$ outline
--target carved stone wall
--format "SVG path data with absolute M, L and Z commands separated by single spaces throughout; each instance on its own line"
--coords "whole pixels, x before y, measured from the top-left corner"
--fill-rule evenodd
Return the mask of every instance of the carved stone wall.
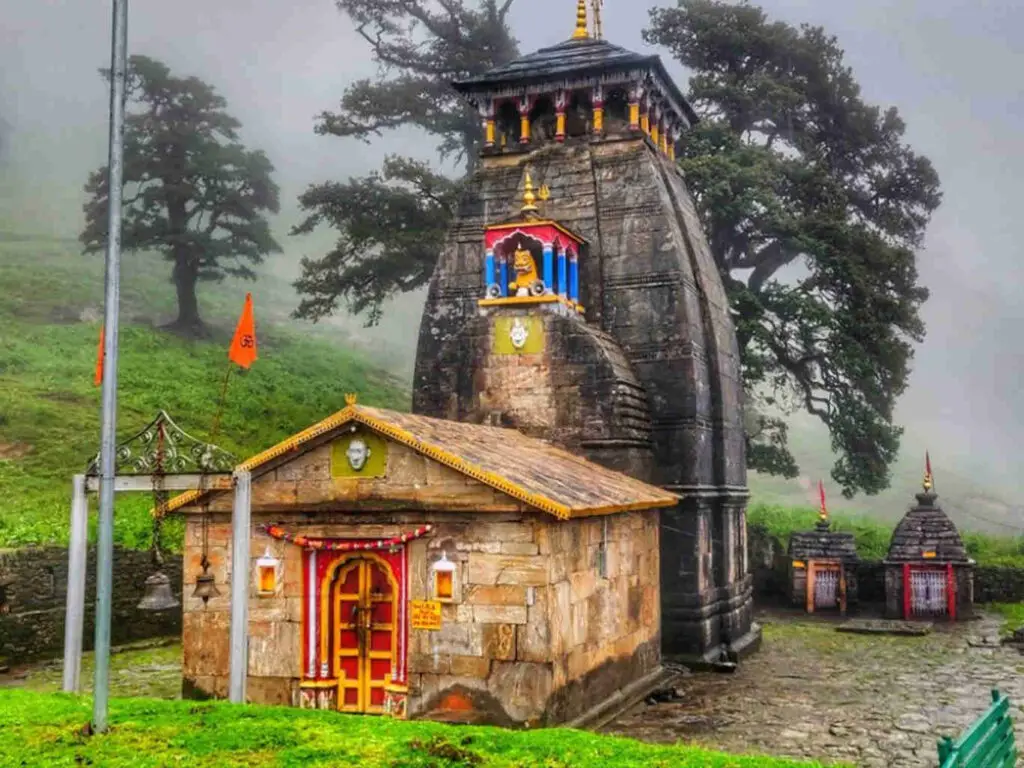
M 619 347 L 647 396 L 654 450 L 651 481 L 685 495 L 678 510 L 662 514 L 662 594 L 663 648 L 667 654 L 684 657 L 715 655 L 724 639 L 744 647 L 756 644 L 757 630 L 751 623 L 751 580 L 743 559 L 726 555 L 738 543 L 747 494 L 738 350 L 725 292 L 681 174 L 645 138 L 559 146 L 547 145 L 528 155 L 483 158 L 469 185 L 430 286 L 421 327 L 414 386 L 413 410 L 441 417 L 461 408 L 474 382 L 456 391 L 436 384 L 441 354 L 476 319 L 481 291 L 483 226 L 515 213 L 524 167 L 529 167 L 535 181 L 551 188 L 545 214 L 586 237 L 590 248 L 580 263 L 581 298 L 587 322 L 607 335 Z M 473 363 L 474 372 L 486 364 L 479 356 Z
M 624 354 L 611 337 L 576 317 L 531 313 L 524 309 L 507 309 L 470 320 L 441 350 L 434 377 L 423 383 L 430 392 L 421 394 L 449 406 L 443 417 L 460 421 L 486 422 L 493 420 L 531 436 L 545 438 L 588 459 L 649 482 L 652 469 L 651 423 L 646 394 Z M 511 320 L 521 323 L 530 330 L 529 346 L 519 353 L 501 337 Z
M 0 551 L 0 657 L 14 663 L 35 656 L 60 655 L 63 649 L 67 586 L 68 553 L 66 548 L 48 547 Z M 112 642 L 116 644 L 158 636 L 177 635 L 181 630 L 181 612 L 174 610 L 154 613 L 137 609 L 137 604 L 143 595 L 145 579 L 154 571 L 150 553 L 116 548 L 114 552 L 113 581 Z M 85 619 L 83 646 L 91 650 L 94 637 L 95 602 L 95 549 L 88 552 L 85 594 Z M 181 596 L 181 563 L 177 556 L 166 553 L 164 570 L 176 595 Z

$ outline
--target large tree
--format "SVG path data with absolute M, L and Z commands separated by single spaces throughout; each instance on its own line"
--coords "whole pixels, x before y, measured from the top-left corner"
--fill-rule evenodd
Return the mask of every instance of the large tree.
M 827 425 L 838 460 L 831 473 L 848 496 L 858 489 L 872 494 L 889 486 L 889 467 L 897 455 L 901 430 L 891 422 L 895 403 L 906 388 L 914 342 L 923 339 L 924 329 L 918 311 L 928 292 L 919 285 L 915 259 L 931 214 L 940 203 L 939 179 L 930 162 L 904 144 L 905 126 L 894 107 L 884 111 L 866 103 L 836 40 L 819 27 L 770 22 L 760 7 L 707 0 L 681 0 L 679 7 L 653 10 L 646 40 L 665 46 L 692 72 L 687 95 L 702 120 L 682 141 L 680 164 L 695 195 L 712 248 L 736 312 L 745 386 L 757 405 L 774 407 L 794 394 L 800 406 Z M 791 475 L 796 472 L 779 419 L 762 417 L 751 442 L 752 467 Z
M 124 139 L 124 186 L 122 240 L 124 250 L 158 252 L 171 263 L 171 277 L 177 292 L 178 316 L 169 328 L 191 337 L 204 336 L 207 331 L 199 312 L 196 291 L 198 280 L 221 280 L 228 275 L 254 280 L 252 265 L 261 263 L 267 254 L 281 250 L 271 234 L 266 214 L 279 211 L 279 189 L 272 179 L 273 166 L 263 152 L 246 149 L 239 141 L 240 122 L 226 112 L 226 101 L 209 85 L 196 77 L 175 77 L 166 65 L 146 56 L 130 57 L 126 87 L 127 110 Z M 89 197 L 85 205 L 86 225 L 80 237 L 87 253 L 105 249 L 107 240 L 108 180 L 106 166 L 91 174 L 85 188 Z M 109 69 L 101 72 L 109 80 Z
M 376 77 L 355 81 L 344 91 L 338 110 L 319 115 L 315 132 L 367 142 L 390 129 L 413 126 L 436 138 L 439 158 L 456 163 L 465 172 L 472 171 L 481 138 L 479 116 L 450 87 L 450 81 L 478 74 L 515 58 L 519 50 L 506 22 L 512 0 L 335 0 L 339 10 L 347 15 L 368 45 L 380 71 Z M 302 275 L 296 286 L 304 296 L 296 315 L 315 320 L 331 314 L 342 300 L 354 312 L 366 311 L 370 324 L 379 320 L 381 304 L 393 294 L 417 289 L 428 282 L 458 195 L 458 182 L 410 158 L 389 157 L 380 171 L 361 178 L 312 185 L 299 199 L 307 217 L 292 233 L 307 233 L 324 221 L 341 232 L 335 248 L 321 258 L 302 259 Z
M 758 7 L 708 0 L 682 0 L 678 7 L 653 10 L 647 40 L 666 46 L 692 73 L 688 95 L 703 120 L 681 141 L 680 162 L 697 202 L 734 309 L 746 388 L 752 406 L 748 415 L 748 455 L 751 468 L 792 477 L 797 472 L 779 411 L 800 407 L 827 425 L 838 460 L 832 474 L 848 496 L 859 490 L 872 494 L 889 486 L 889 467 L 898 450 L 900 429 L 892 424 L 893 405 L 906 386 L 913 344 L 924 336 L 918 310 L 928 293 L 918 284 L 915 260 L 930 215 L 940 202 L 938 178 L 930 163 L 904 144 L 904 125 L 895 109 L 884 111 L 865 103 L 835 39 L 816 27 L 770 22 Z M 389 220 L 408 205 L 422 226 L 416 243 L 440 243 L 452 215 L 454 195 L 429 169 L 405 165 L 401 171 L 337 186 L 339 197 L 308 195 L 302 200 L 311 210 L 310 226 L 321 219 L 333 222 L 343 233 L 338 252 L 307 264 L 301 287 L 308 295 L 299 312 L 314 318 L 330 313 L 342 298 L 375 320 L 383 298 L 427 281 L 437 250 L 407 248 L 408 233 L 389 230 Z M 368 84 L 356 86 L 367 98 L 342 105 L 351 126 L 357 104 L 376 121 L 360 138 L 386 126 L 413 124 L 442 137 L 442 152 L 455 146 L 440 124 L 407 116 L 406 102 L 373 101 Z M 414 64 L 420 41 L 392 16 L 367 39 L 388 51 L 387 65 Z M 377 213 L 351 211 L 339 216 L 341 193 L 353 195 L 360 188 L 378 204 Z M 468 119 L 461 146 L 470 158 L 478 123 Z M 445 56 L 444 38 L 429 30 L 438 61 Z M 495 51 L 502 33 L 488 25 L 487 51 Z M 439 198 L 421 194 L 422 181 L 447 192 Z M 404 22 L 409 2 L 385 3 Z M 338 4 L 360 23 L 350 1 Z

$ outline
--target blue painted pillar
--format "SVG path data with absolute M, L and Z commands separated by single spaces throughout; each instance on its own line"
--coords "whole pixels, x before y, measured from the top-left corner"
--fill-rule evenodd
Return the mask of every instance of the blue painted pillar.
M 506 260 L 502 258 L 499 264 L 499 277 L 500 297 L 508 297 L 508 269 Z
M 554 281 L 553 249 L 552 244 L 548 243 L 543 245 L 543 279 L 546 291 L 552 293 L 554 292 Z
M 569 296 L 572 301 L 579 302 L 579 281 L 578 258 L 577 253 L 572 252 L 570 262 L 570 277 Z
M 560 249 L 558 256 L 558 292 L 561 297 L 566 297 L 568 287 L 567 276 L 566 253 L 564 249 Z
M 494 254 L 493 249 L 487 248 L 485 252 L 484 275 L 484 287 L 485 291 L 489 286 L 495 282 L 495 271 Z

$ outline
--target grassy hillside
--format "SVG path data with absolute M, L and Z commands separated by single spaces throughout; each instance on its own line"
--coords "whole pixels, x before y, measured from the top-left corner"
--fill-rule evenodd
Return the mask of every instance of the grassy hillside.
M 821 764 L 761 756 L 734 756 L 693 747 L 652 745 L 627 739 L 565 729 L 516 731 L 494 728 L 448 726 L 436 723 L 402 721 L 282 707 L 236 706 L 221 702 L 160 701 L 149 699 L 114 699 L 111 703 L 111 728 L 107 734 L 86 736 L 81 733 L 91 714 L 91 700 L 63 695 L 0 690 L 0 766 L 102 765 L 108 768 L 158 766 L 363 766 L 367 768 L 581 768 L 783 768 Z
M 818 508 L 807 506 L 786 506 L 755 501 L 749 507 L 747 516 L 748 524 L 762 527 L 785 546 L 792 532 L 812 530 L 818 518 Z M 894 524 L 869 515 L 849 513 L 829 513 L 834 529 L 855 534 L 858 553 L 862 559 L 876 561 L 884 558 L 890 545 Z M 967 551 L 980 565 L 1024 568 L 1024 537 L 994 534 L 962 529 L 961 533 Z
M 891 488 L 875 496 L 858 495 L 852 500 L 842 499 L 838 486 L 829 478 L 834 459 L 826 430 L 818 421 L 808 416 L 797 414 L 788 418 L 790 425 L 790 443 L 802 475 L 793 480 L 750 473 L 749 483 L 753 496 L 758 500 L 774 506 L 793 507 L 817 506 L 819 478 L 824 480 L 830 509 L 854 516 L 868 516 L 894 525 L 914 502 L 914 494 L 921 490 L 926 446 L 919 443 L 913 430 L 909 429 L 904 437 L 900 456 L 892 468 Z M 937 492 L 943 508 L 961 529 L 1005 536 L 1024 536 L 1024 507 L 1019 504 L 1019 492 L 986 482 L 982 473 L 959 465 L 947 456 L 942 446 L 932 446 L 931 452 Z
M 159 330 L 156 326 L 174 317 L 174 292 L 167 280 L 167 265 L 152 257 L 126 256 L 122 278 L 122 329 L 120 350 L 118 431 L 122 439 L 140 429 L 163 407 L 184 430 L 201 439 L 209 434 L 227 364 L 226 349 L 246 290 L 253 290 L 261 358 L 248 372 L 233 374 L 217 443 L 243 458 L 343 407 L 345 392 L 357 392 L 362 403 L 408 408 L 408 384 L 377 366 L 366 354 L 343 348 L 325 331 L 290 323 L 275 290 L 281 291 L 273 279 L 250 285 L 230 281 L 201 288 L 200 303 L 206 319 L 220 330 L 209 342 L 188 342 Z M 74 241 L 0 234 L 0 546 L 58 542 L 66 540 L 70 478 L 98 451 L 100 392 L 92 383 L 103 298 L 103 257 L 82 257 Z M 150 494 L 120 496 L 116 516 L 117 542 L 141 547 L 148 544 Z

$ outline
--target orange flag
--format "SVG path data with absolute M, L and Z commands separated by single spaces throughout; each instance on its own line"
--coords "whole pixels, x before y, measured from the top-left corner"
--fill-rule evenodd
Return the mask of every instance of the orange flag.
M 819 511 L 822 517 L 826 516 L 827 512 L 825 492 L 822 480 L 819 479 L 819 486 L 820 506 Z
M 105 341 L 104 326 L 101 325 L 97 350 L 97 358 L 95 366 L 94 381 L 94 386 L 101 386 L 103 378 L 103 370 Z
M 252 298 L 251 293 L 247 293 L 242 313 L 229 349 L 229 359 L 247 370 L 257 358 L 257 348 Z

